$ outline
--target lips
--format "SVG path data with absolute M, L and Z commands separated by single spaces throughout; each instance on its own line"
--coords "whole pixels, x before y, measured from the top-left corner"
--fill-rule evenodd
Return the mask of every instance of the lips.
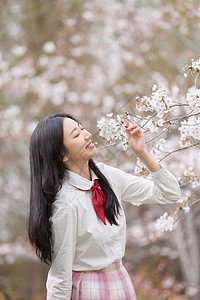
M 90 141 L 85 148 L 87 149 L 88 147 L 90 149 L 94 147 L 94 143 L 93 145 L 92 141 Z

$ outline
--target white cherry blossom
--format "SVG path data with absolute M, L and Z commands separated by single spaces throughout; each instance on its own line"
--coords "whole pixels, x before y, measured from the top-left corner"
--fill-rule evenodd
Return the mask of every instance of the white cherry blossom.
M 188 146 L 192 144 L 193 140 L 200 140 L 200 118 L 198 115 L 197 117 L 193 116 L 189 118 L 188 119 L 181 122 L 181 126 L 179 127 L 180 135 L 180 146 Z
M 157 231 L 162 231 L 160 232 L 168 231 L 172 231 L 174 227 L 174 218 L 170 216 L 169 216 L 167 212 L 166 212 L 161 216 L 160 217 L 160 218 L 156 220 L 155 227 Z
M 160 159 L 162 157 L 163 153 L 164 150 L 165 152 L 166 146 L 166 140 L 162 138 L 158 143 L 156 143 L 153 145 L 152 146 L 150 150 L 150 152 L 154 157 L 156 159 Z
M 194 75 L 194 73 L 199 73 L 200 71 L 200 56 L 199 58 L 195 60 L 196 59 L 191 59 L 190 63 L 183 68 L 186 73 L 183 75 L 186 77 L 188 73 L 191 73 L 191 75 Z
M 200 70 L 200 57 L 199 59 L 195 61 L 194 59 L 191 63 L 192 68 L 196 71 L 199 72 Z
M 200 89 L 196 89 L 187 93 L 187 100 L 189 104 L 189 106 L 193 109 L 200 108 Z
M 179 181 L 181 185 L 185 185 L 189 183 L 191 183 L 193 188 L 200 186 L 200 175 L 196 172 L 195 171 L 191 166 L 188 170 L 185 170 L 183 175 L 179 180 Z M 184 192 L 183 200 L 189 199 L 191 195 L 191 193 L 190 191 Z
M 126 135 L 125 123 L 126 125 L 128 118 L 129 120 L 129 115 L 125 112 L 122 113 L 117 115 L 116 118 L 112 118 L 113 114 L 114 113 L 111 113 L 107 114 L 107 118 L 102 118 L 98 121 L 97 122 L 97 128 L 99 128 L 99 135 L 106 139 L 111 143 L 113 144 L 119 142 L 121 142 L 124 150 L 128 149 L 127 133 Z
M 182 208 L 186 214 L 187 213 L 190 211 L 190 207 L 188 206 L 186 206 Z
M 47 41 L 43 46 L 43 51 L 49 54 L 51 54 L 55 52 L 56 50 L 56 46 L 54 42 L 52 41 Z
M 141 160 L 137 157 L 136 165 L 135 166 L 134 173 L 139 176 L 148 177 L 149 177 L 149 172 L 145 165 L 143 164 Z
M 162 116 L 170 111 L 170 107 L 169 106 L 173 104 L 173 103 L 172 99 L 168 96 L 166 92 L 166 88 L 161 86 L 159 88 L 157 85 L 153 85 L 152 89 L 152 93 L 151 97 L 145 96 L 141 98 L 139 97 L 136 98 L 136 108 L 140 111 L 154 111 L 158 113 L 159 113 L 160 116 Z

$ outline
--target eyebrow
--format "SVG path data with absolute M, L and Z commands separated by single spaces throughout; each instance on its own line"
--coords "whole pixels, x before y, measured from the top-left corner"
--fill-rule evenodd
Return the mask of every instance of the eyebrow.
M 78 129 L 76 128 L 75 128 L 71 131 L 70 135 L 72 135 L 72 133 L 76 130 Z M 80 125 L 78 122 L 78 127 Z

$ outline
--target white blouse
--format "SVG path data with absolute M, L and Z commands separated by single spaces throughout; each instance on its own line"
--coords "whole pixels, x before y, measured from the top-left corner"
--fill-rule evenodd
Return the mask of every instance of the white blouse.
M 92 170 L 92 182 L 68 170 L 66 176 L 61 189 L 58 193 L 52 207 L 52 216 L 50 219 L 52 230 L 52 245 L 53 249 L 52 260 L 52 264 L 47 277 L 47 300 L 70 300 L 71 296 L 72 280 L 72 270 L 77 271 L 81 271 L 96 270 L 104 268 L 110 265 L 115 261 L 123 258 L 125 252 L 126 232 L 126 223 L 123 208 L 120 211 L 120 215 L 117 220 L 119 226 L 112 225 L 106 220 L 107 226 L 99 219 L 93 207 L 92 198 L 92 192 L 88 191 L 92 186 L 97 177 Z M 132 203 L 158 203 L 162 204 L 174 202 L 180 199 L 180 190 L 179 185 L 175 177 L 167 170 L 163 168 L 156 172 L 151 172 L 152 176 L 152 181 L 138 176 L 134 176 L 119 169 L 106 165 L 103 163 L 96 164 L 108 180 L 120 203 L 124 201 Z

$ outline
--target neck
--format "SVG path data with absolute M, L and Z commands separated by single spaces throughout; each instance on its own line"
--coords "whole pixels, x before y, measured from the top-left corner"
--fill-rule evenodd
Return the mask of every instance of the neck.
M 65 168 L 68 170 L 73 172 L 79 175 L 84 178 L 89 179 L 87 180 L 92 180 L 92 178 L 91 171 L 89 167 L 88 162 L 84 163 L 78 165 L 74 163 L 72 164 L 68 162 L 68 163 L 65 164 Z

